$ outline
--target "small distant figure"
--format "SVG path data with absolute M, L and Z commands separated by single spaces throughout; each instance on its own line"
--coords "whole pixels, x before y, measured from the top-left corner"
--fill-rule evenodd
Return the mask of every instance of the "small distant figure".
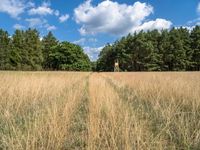
M 119 72 L 120 70 L 119 65 L 119 61 L 117 60 L 119 59 L 115 60 L 114 68 L 114 72 Z

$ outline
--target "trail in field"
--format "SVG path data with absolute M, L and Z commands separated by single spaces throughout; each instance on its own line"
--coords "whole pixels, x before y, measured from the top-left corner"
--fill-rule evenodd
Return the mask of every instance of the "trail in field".
M 184 89 L 188 82 L 182 79 L 180 83 L 173 81 L 174 77 L 165 83 L 165 87 L 163 89 L 163 80 L 155 78 L 155 81 L 143 85 L 147 81 L 153 79 L 143 80 L 140 84 L 137 77 L 132 83 L 130 77 L 123 76 L 110 73 L 74 74 L 62 74 L 35 74 L 33 75 L 27 74 L 12 76 L 5 76 L 0 82 L 2 85 L 0 89 L 0 149 L 69 149 L 108 150 L 116 150 L 120 149 L 127 150 L 136 149 L 140 150 L 153 149 L 199 149 L 200 145 L 200 117 L 199 92 L 194 92 L 192 97 L 191 91 L 198 91 L 197 83 L 195 79 L 188 89 L 188 91 Z M 171 91 L 175 92 L 168 93 L 164 90 Z M 169 90 L 170 86 L 174 90 Z M 184 92 L 189 92 L 185 96 Z M 167 85 L 172 82 L 171 86 Z
M 127 111 L 129 112 L 132 117 L 134 117 L 134 119 L 130 121 L 132 121 L 133 125 L 131 130 L 135 132 L 136 133 L 134 133 L 137 138 L 133 138 L 136 140 L 135 143 L 130 147 L 137 149 L 146 149 L 150 148 L 156 149 L 156 148 L 160 149 L 156 143 L 154 143 L 158 141 L 152 140 L 154 135 L 151 128 L 150 124 L 153 124 L 157 122 L 154 122 L 159 120 L 150 119 L 149 117 L 150 113 L 153 113 L 150 111 L 154 111 L 153 108 L 150 103 L 147 102 L 149 101 L 144 101 L 138 97 L 136 97 L 134 93 L 134 89 L 132 89 L 126 85 L 120 82 L 115 80 L 108 76 L 103 74 L 102 76 L 106 81 L 114 90 L 117 94 L 119 98 L 119 100 Z
M 87 139 L 87 126 L 88 108 L 88 104 L 89 100 L 88 96 L 88 92 L 89 76 L 86 78 L 84 78 L 85 85 L 83 89 L 80 91 L 78 92 L 82 93 L 82 97 L 78 98 L 80 99 L 74 112 L 71 117 L 70 125 L 68 129 L 68 135 L 66 136 L 66 140 L 64 144 L 63 149 L 82 149 L 80 150 L 86 149 Z
M 119 98 L 123 103 L 129 111 L 135 115 L 137 121 L 134 123 L 140 125 L 140 132 L 136 131 L 136 134 L 141 134 L 140 139 L 141 147 L 138 149 L 147 149 L 147 147 L 150 149 L 176 149 L 182 147 L 182 148 L 189 147 L 192 149 L 195 149 L 200 146 L 198 141 L 192 139 L 198 139 L 199 135 L 199 131 L 200 127 L 198 121 L 192 120 L 192 118 L 199 118 L 199 115 L 192 109 L 192 105 L 188 105 L 188 99 L 186 105 L 184 100 L 178 99 L 163 99 L 165 98 L 155 99 L 160 95 L 152 95 L 156 98 L 147 97 L 143 97 L 148 93 L 144 93 L 143 92 L 144 96 L 136 93 L 134 88 L 131 87 L 114 79 L 112 76 L 108 76 L 104 74 L 103 76 L 106 81 L 114 88 L 116 93 L 118 93 Z M 186 114 L 185 111 L 191 112 Z M 190 122 L 197 122 L 195 124 Z
M 119 96 L 112 86 L 103 78 L 98 74 L 94 74 L 90 76 L 89 83 L 89 95 L 90 99 L 89 100 L 88 127 L 88 149 L 113 149 L 111 150 L 120 149 L 130 149 L 134 148 L 138 149 L 142 148 L 140 141 L 142 135 L 136 119 L 135 115 L 128 110 L 126 105 L 123 104 Z
M 161 135 L 163 131 L 162 130 L 169 126 L 167 125 L 169 124 L 163 124 L 163 120 L 164 120 L 163 116 L 161 114 L 161 110 L 157 109 L 155 109 L 151 102 L 147 99 L 144 99 L 136 94 L 135 93 L 134 89 L 125 84 L 113 79 L 114 78 L 104 75 L 103 74 L 104 79 L 114 88 L 120 98 L 120 99 L 124 104 L 131 114 L 134 114 L 136 118 L 138 126 L 140 127 L 140 131 L 141 137 L 140 142 L 143 143 L 142 149 L 146 149 L 147 147 L 151 149 L 163 149 L 163 147 L 166 147 L 168 142 L 169 142 L 168 139 L 164 139 Z M 168 148 L 173 149 L 174 145 L 170 144 L 172 145 L 168 145 Z

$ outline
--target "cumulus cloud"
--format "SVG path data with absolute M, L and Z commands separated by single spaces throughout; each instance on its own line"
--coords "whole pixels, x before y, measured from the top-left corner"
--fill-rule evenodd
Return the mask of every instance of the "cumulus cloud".
M 88 53 L 88 57 L 89 55 L 90 60 L 94 61 L 97 60 L 98 56 L 100 52 L 104 47 L 104 46 L 100 47 L 83 47 L 84 50 L 87 55 Z
M 166 29 L 171 28 L 169 27 L 173 24 L 171 22 L 164 19 L 157 19 L 154 21 L 150 21 L 146 22 L 141 25 L 137 27 L 133 28 L 132 32 L 137 32 L 143 30 L 145 31 L 150 30 L 156 29 L 159 30 Z
M 191 27 L 192 28 L 197 25 L 200 25 L 200 1 L 197 6 L 196 12 L 197 10 L 198 17 L 194 19 L 187 22 L 187 26 Z
M 179 29 L 181 28 L 189 30 L 190 32 L 196 27 L 194 26 L 179 26 L 174 28 Z
M 187 24 L 188 25 L 194 25 L 199 22 L 200 22 L 200 18 L 196 18 L 196 19 L 188 21 Z
M 29 23 L 29 27 L 34 28 L 44 28 L 48 31 L 56 30 L 57 29 L 56 26 L 52 25 L 49 25 L 47 20 L 42 18 L 30 18 L 25 20 Z
M 48 15 L 52 15 L 54 12 L 54 10 L 49 7 L 51 5 L 48 3 L 44 2 L 42 5 L 36 8 L 33 8 L 28 11 L 29 15 L 45 15 L 43 16 Z
M 74 41 L 71 43 L 77 44 L 83 46 L 85 46 L 87 44 L 95 46 L 97 41 L 99 41 L 95 38 L 81 38 L 81 39 Z
M 88 0 L 76 8 L 75 7 L 74 13 L 75 19 L 77 23 L 82 25 L 79 31 L 82 35 L 89 34 L 104 33 L 108 33 L 116 35 L 123 35 L 136 30 L 139 29 L 144 29 L 141 27 L 147 28 L 147 26 L 149 26 L 153 27 L 152 24 L 153 24 L 157 25 L 158 29 L 168 28 L 170 27 L 165 25 L 167 24 L 171 24 L 171 22 L 163 19 L 158 19 L 154 21 L 148 22 L 148 24 L 144 24 L 147 17 L 153 13 L 153 8 L 152 6 L 145 3 L 137 2 L 136 1 L 133 5 L 121 4 L 108 0 L 106 0 L 100 3 L 96 6 L 91 5 L 92 0 Z M 153 29 L 149 27 L 149 30 Z M 163 27 L 161 25 L 164 23 Z
M 46 23 L 47 25 L 47 20 L 39 18 L 31 18 L 24 20 L 27 21 L 29 23 L 29 27 L 33 28 L 34 27 L 38 27 L 42 28 Z
M 69 15 L 68 14 L 64 14 L 66 15 L 63 15 L 59 17 L 59 21 L 62 23 L 68 20 L 69 19 Z
M 12 27 L 15 29 L 20 29 L 18 30 L 23 29 L 25 28 L 25 26 L 18 24 L 16 24 Z
M 28 12 L 29 15 L 39 15 L 43 16 L 48 15 L 52 15 L 59 16 L 59 12 L 58 10 L 54 10 L 50 8 L 50 3 L 44 2 L 43 2 L 41 6 L 37 7 L 36 8 L 35 3 L 32 2 L 27 0 L 0 0 L 0 12 L 8 13 L 11 17 L 16 18 L 18 19 L 20 14 L 25 13 L 23 12 Z M 26 9 L 30 8 L 29 9 L 29 10 Z
M 43 2 L 41 6 L 35 7 L 35 5 L 33 6 L 32 7 L 28 12 L 29 15 L 38 15 L 43 16 L 50 15 L 54 15 L 58 17 L 60 14 L 61 13 L 57 10 L 53 10 L 55 9 L 50 8 L 51 4 L 46 2 Z
M 32 3 L 28 3 L 26 6 L 24 2 L 25 1 L 17 0 L 1 0 L 0 3 L 0 12 L 3 12 L 9 14 L 10 16 L 14 18 L 18 18 L 20 14 L 22 14 L 24 12 L 25 8 L 29 6 L 29 4 L 30 4 Z
M 57 29 L 56 26 L 47 24 L 46 27 L 47 31 L 52 31 Z
M 84 45 L 86 41 L 86 38 L 82 38 L 80 39 L 72 42 L 72 43 L 80 45 Z
M 59 16 L 60 14 L 61 13 L 57 10 L 54 11 L 55 16 Z

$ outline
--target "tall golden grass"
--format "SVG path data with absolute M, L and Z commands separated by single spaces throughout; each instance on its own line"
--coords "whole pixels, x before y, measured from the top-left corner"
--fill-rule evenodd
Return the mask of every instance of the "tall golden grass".
M 103 149 L 115 150 L 150 149 L 199 149 L 200 145 L 200 73 L 107 73 L 101 73 L 49 72 L 0 72 L 0 149 L 26 149 L 35 150 L 42 149 L 46 150 L 69 149 L 86 149 L 90 150 Z
M 66 139 L 68 135 L 68 127 L 70 124 L 71 117 L 73 117 L 73 113 L 80 102 L 83 95 L 82 91 L 83 91 L 85 84 L 84 77 L 88 74 L 58 73 L 14 73 L 6 72 L 0 74 L 0 143 L 0 147 L 3 149 L 62 149 Z
M 137 130 L 133 125 L 133 122 L 135 122 L 135 115 L 128 111 L 125 104 L 123 104 L 115 90 L 99 75 L 95 74 L 90 79 L 89 93 L 90 99 L 89 109 L 88 126 L 88 149 L 113 149 L 111 150 L 118 149 L 131 149 L 131 145 L 136 143 L 132 143 L 135 138 L 141 135 L 134 136 Z
M 103 76 L 107 76 L 114 86 L 118 88 L 118 92 L 121 93 L 121 98 L 125 100 L 134 111 L 141 122 L 145 122 L 145 128 L 141 128 L 143 133 L 149 132 L 148 141 L 143 144 L 149 149 L 200 149 L 200 72 L 176 73 L 164 73 L 123 73 L 107 74 Z

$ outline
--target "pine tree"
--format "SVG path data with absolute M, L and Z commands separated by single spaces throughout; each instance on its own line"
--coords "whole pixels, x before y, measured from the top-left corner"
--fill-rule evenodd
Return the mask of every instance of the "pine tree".
M 160 52 L 159 45 L 160 43 L 159 42 L 161 35 L 158 30 L 154 30 L 150 32 L 147 32 L 146 36 L 147 40 L 149 43 L 149 53 L 146 55 L 148 55 L 146 60 L 147 60 L 145 65 L 148 71 L 161 71 L 162 69 L 161 67 L 163 63 L 163 58 L 162 60 L 163 55 L 161 50 Z
M 132 44 L 133 44 L 132 51 L 132 56 L 131 58 L 134 63 L 134 67 L 133 71 L 142 71 L 147 70 L 146 62 L 149 56 L 149 55 L 153 49 L 153 46 L 151 42 L 147 40 L 146 36 L 145 38 L 145 33 L 143 31 L 139 32 L 136 36 L 135 34 L 135 37 Z
M 191 49 L 193 50 L 192 59 L 193 63 L 192 68 L 192 70 L 196 70 L 200 71 L 200 26 L 197 26 L 192 30 L 191 35 Z
M 43 61 L 43 67 L 46 71 L 47 68 L 47 70 L 51 69 L 50 66 L 49 54 L 51 53 L 51 49 L 56 46 L 58 45 L 58 41 L 57 40 L 52 33 L 53 32 L 49 32 L 42 40 L 42 51 L 44 60 Z
M 170 31 L 169 36 L 170 45 L 166 52 L 165 50 L 166 58 L 166 62 L 169 71 L 176 71 L 185 70 L 186 68 L 186 50 L 184 48 L 184 43 L 181 37 L 180 31 L 174 28 Z
M 169 59 L 168 55 L 170 47 L 169 32 L 166 30 L 162 30 L 161 33 L 161 35 L 159 39 L 158 40 L 158 45 L 159 53 L 161 57 L 162 63 L 160 65 L 161 70 L 164 71 L 169 71 L 170 69 L 169 70 L 169 65 L 170 61 L 167 59 Z
M 0 69 L 2 70 L 9 69 L 10 67 L 9 61 L 10 49 L 10 41 L 9 36 L 7 32 L 2 30 L 1 28 L 0 30 Z
M 10 58 L 12 69 L 17 70 L 23 70 L 23 66 L 25 66 L 28 60 L 27 61 L 28 57 L 27 59 L 28 55 L 28 53 L 29 52 L 25 51 L 25 42 L 24 35 L 25 37 L 24 31 L 16 30 L 12 37 L 12 46 Z
M 99 59 L 97 61 L 97 70 L 100 71 L 113 71 L 114 69 L 114 64 L 116 57 L 116 53 L 114 51 L 113 45 L 112 47 L 110 44 L 107 44 L 102 50 L 99 55 Z
M 128 37 L 123 37 L 121 40 L 116 42 L 114 47 L 113 48 L 113 53 L 115 58 L 113 58 L 112 62 L 113 64 L 111 64 L 113 68 L 114 67 L 114 63 L 116 61 L 118 61 L 118 62 L 120 66 L 119 66 L 121 70 L 129 70 L 129 66 L 128 62 L 129 58 L 129 54 L 127 52 L 127 48 L 126 46 L 128 45 L 127 41 L 129 40 L 127 40 L 131 35 L 126 36 Z
M 26 60 L 26 66 L 24 66 L 24 69 L 27 70 L 41 70 L 42 68 L 42 64 L 43 60 L 41 44 L 38 31 L 34 29 L 27 29 L 29 30 L 25 31 L 25 50 L 27 55 L 28 53 Z
M 103 71 L 112 71 L 112 65 L 115 59 L 119 60 L 121 69 L 125 71 L 125 70 L 130 71 L 178 71 L 191 70 L 191 69 L 195 70 L 199 70 L 199 63 L 200 59 L 199 54 L 200 44 L 199 27 L 196 27 L 192 32 L 190 37 L 190 32 L 184 28 L 180 28 L 176 29 L 174 28 L 169 31 L 167 30 L 163 30 L 160 32 L 156 30 L 145 32 L 142 31 L 138 33 L 130 34 L 126 37 L 124 37 L 120 40 L 111 45 L 107 45 L 102 51 L 99 56 L 97 63 L 97 68 Z

